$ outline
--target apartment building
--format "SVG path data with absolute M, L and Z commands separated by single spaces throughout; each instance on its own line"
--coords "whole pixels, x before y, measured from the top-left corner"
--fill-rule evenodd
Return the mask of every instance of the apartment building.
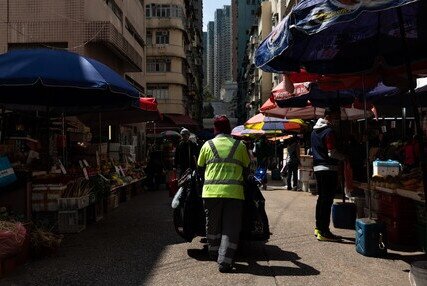
M 232 80 L 232 34 L 231 27 L 232 23 L 231 18 L 231 5 L 224 5 L 223 9 L 218 9 L 215 11 L 214 32 L 214 81 L 213 94 L 215 98 L 219 99 L 222 86 L 225 81 Z
M 256 68 L 254 64 L 254 56 L 259 44 L 269 35 L 274 27 L 290 12 L 292 8 L 297 2 L 296 0 L 271 0 L 261 2 L 257 12 L 257 17 L 249 32 L 249 40 L 247 43 L 245 53 L 246 54 L 241 66 L 242 72 L 239 78 L 239 102 L 243 102 L 239 106 L 239 120 L 243 121 L 250 116 L 256 114 L 261 106 L 271 95 L 271 91 L 282 79 L 282 75 L 269 73 Z
M 241 72 L 242 63 L 245 56 L 246 45 L 249 39 L 249 34 L 248 32 L 251 27 L 257 16 L 256 14 L 260 4 L 260 0 L 232 0 L 231 6 L 232 12 L 233 17 L 232 18 L 233 23 L 232 28 L 233 41 L 232 58 L 232 68 L 233 80 L 237 81 L 239 76 Z
M 157 98 L 160 112 L 167 114 L 187 115 L 197 119 L 201 119 L 203 82 L 203 50 L 202 43 L 203 39 L 201 11 L 202 7 L 201 1 L 181 0 L 147 0 L 145 4 L 146 19 L 147 27 L 146 31 L 147 57 L 147 95 Z
M 141 93 L 145 93 L 145 20 L 143 0 L 129 0 L 125 1 L 115 0 L 15 0 L 8 1 L 1 0 L 0 6 L 0 54 L 14 49 L 33 48 L 65 49 L 74 52 L 99 60 L 127 78 Z
M 206 69 L 206 77 L 207 81 L 206 83 L 206 87 L 210 94 L 213 95 L 214 93 L 214 70 L 215 66 L 214 49 L 215 45 L 214 44 L 215 37 L 214 36 L 214 27 L 215 23 L 213 21 L 209 21 L 207 25 L 207 42 L 205 48 L 207 56 L 206 63 L 205 61 Z

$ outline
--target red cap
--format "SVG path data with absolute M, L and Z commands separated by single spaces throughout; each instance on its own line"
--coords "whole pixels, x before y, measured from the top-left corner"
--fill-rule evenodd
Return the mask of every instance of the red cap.
M 229 119 L 224 115 L 220 116 L 215 117 L 214 122 L 214 134 L 216 135 L 221 133 L 224 134 L 231 134 L 231 128 Z

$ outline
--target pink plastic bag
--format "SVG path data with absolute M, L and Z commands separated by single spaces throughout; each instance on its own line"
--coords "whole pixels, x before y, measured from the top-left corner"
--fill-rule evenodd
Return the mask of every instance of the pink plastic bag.
M 8 257 L 9 256 L 18 253 L 21 249 L 25 240 L 27 232 L 24 226 L 20 223 L 15 223 L 11 230 L 6 230 L 0 231 L 0 258 Z

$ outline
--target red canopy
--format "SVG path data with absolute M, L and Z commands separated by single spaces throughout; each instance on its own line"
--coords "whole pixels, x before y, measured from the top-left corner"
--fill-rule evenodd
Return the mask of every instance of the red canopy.
M 307 120 L 312 119 L 319 118 L 323 117 L 324 113 L 324 109 L 314 107 L 309 104 L 305 107 L 292 107 L 282 108 L 278 107 L 274 100 L 270 98 L 270 99 L 265 102 L 260 109 L 263 114 L 267 116 L 283 118 L 291 119 L 295 118 Z M 363 106 L 359 102 L 355 101 L 354 105 L 347 107 L 341 107 L 341 120 L 353 120 L 360 119 L 364 118 Z M 370 104 L 369 107 L 371 110 L 367 112 L 368 117 L 374 116 L 377 117 L 377 113 L 375 107 Z
M 293 83 L 309 82 L 313 82 L 317 84 L 321 90 L 328 91 L 332 91 L 352 89 L 370 89 L 376 86 L 381 81 L 388 86 L 394 86 L 403 90 L 405 89 L 409 89 L 405 66 L 398 66 L 400 67 L 386 68 L 388 69 L 380 68 L 375 68 L 372 72 L 361 74 L 332 74 L 324 75 L 309 73 L 306 70 L 302 69 L 298 72 L 292 72 L 285 75 L 285 80 L 287 76 Z M 413 73 L 416 77 L 423 77 L 427 72 L 427 62 L 414 63 L 411 65 Z

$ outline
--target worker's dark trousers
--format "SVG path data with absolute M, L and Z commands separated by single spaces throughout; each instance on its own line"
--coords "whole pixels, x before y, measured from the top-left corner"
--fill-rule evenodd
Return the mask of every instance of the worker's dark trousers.
M 243 200 L 219 198 L 208 198 L 204 200 L 204 204 L 206 216 L 206 229 L 209 254 L 214 257 L 218 253 L 218 263 L 232 264 L 238 244 L 242 221 L 242 216 Z

